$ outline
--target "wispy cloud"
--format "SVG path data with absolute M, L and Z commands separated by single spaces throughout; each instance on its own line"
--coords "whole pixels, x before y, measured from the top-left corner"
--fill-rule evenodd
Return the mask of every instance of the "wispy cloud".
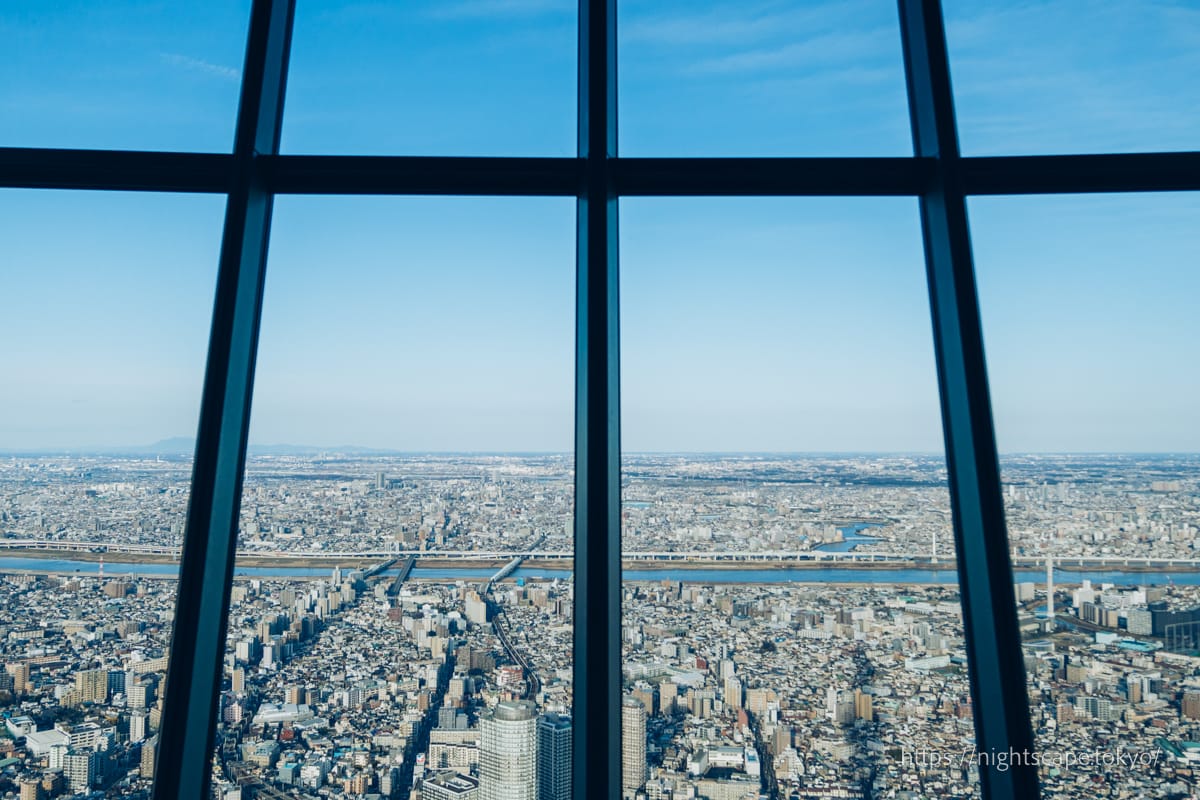
M 240 71 L 234 68 L 209 62 L 204 60 L 176 53 L 162 53 L 161 58 L 164 63 L 183 69 L 206 74 L 230 81 L 237 81 L 240 77 Z
M 900 71 L 899 32 L 895 16 L 877 2 L 813 0 L 803 3 L 774 0 L 745 0 L 713 9 L 697 8 L 685 2 L 653 0 L 644 4 L 634 3 L 619 27 L 627 76 L 701 80 L 727 78 L 744 82 L 786 78 L 805 79 L 853 68 L 875 71 L 886 66 Z
M 696 74 L 719 74 L 759 72 L 772 70 L 827 66 L 836 63 L 870 64 L 888 54 L 889 30 L 868 31 L 824 34 L 781 46 L 761 47 L 703 60 L 692 65 L 689 72 Z
M 650 14 L 638 9 L 619 23 L 618 30 L 621 41 L 666 46 L 706 45 L 723 43 L 744 45 L 769 39 L 789 38 L 801 33 L 810 35 L 843 27 L 846 20 L 853 17 L 853 3 L 808 3 L 798 6 L 790 5 L 782 7 L 775 3 L 751 3 L 747 2 L 704 11 L 684 10 L 674 7 L 658 8 Z
M 1182 6 L 1150 0 L 1135 5 L 1113 0 L 1099 0 L 1083 15 L 1075 4 L 1056 2 L 1003 6 L 950 17 L 948 35 L 964 150 L 970 154 L 1122 151 L 1152 149 L 1186 149 L 1194 142 L 1198 128 L 1193 110 L 1200 99 L 1194 76 L 1200 73 L 1200 39 L 1195 35 L 1200 15 Z
M 568 0 L 457 0 L 457 2 L 434 3 L 430 10 L 430 16 L 442 18 L 466 18 L 489 19 L 533 16 L 545 14 L 574 13 L 578 5 Z

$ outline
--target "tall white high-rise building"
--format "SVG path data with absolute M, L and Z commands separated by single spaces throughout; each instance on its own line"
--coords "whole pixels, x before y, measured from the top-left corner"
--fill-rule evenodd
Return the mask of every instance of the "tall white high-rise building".
M 740 680 L 735 675 L 731 675 L 724 679 L 723 695 L 723 699 L 726 705 L 734 709 L 738 709 L 742 708 L 743 702 L 743 688 Z
M 129 741 L 132 743 L 140 742 L 147 738 L 149 727 L 148 723 L 149 715 L 148 711 L 139 709 L 131 712 L 129 720 Z
M 1047 556 L 1046 563 L 1047 605 L 1048 631 L 1054 631 L 1056 627 L 1055 622 L 1054 593 L 1053 564 L 1053 557 Z
M 89 791 L 96 779 L 100 756 L 99 752 L 70 753 L 65 757 L 63 765 L 63 774 L 66 780 L 69 791 L 76 793 L 85 793 Z
M 572 792 L 572 726 L 571 717 L 559 714 L 549 713 L 541 716 L 537 724 L 537 752 L 538 800 L 570 800 Z
M 644 705 L 639 701 L 631 697 L 626 697 L 622 704 L 622 788 L 624 796 L 632 796 L 645 784 L 647 775 L 646 752 L 646 713 Z
M 527 701 L 504 701 L 482 715 L 480 726 L 480 800 L 537 800 L 537 718 L 534 704 Z

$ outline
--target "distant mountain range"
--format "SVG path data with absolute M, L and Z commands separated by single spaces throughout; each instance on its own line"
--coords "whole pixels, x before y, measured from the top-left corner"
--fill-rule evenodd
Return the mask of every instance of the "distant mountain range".
M 145 445 L 114 447 L 48 448 L 42 449 L 8 449 L 0 451 L 12 454 L 37 454 L 41 455 L 60 454 L 85 454 L 131 456 L 193 456 L 195 448 L 195 439 L 191 437 L 172 437 Z M 248 448 L 248 454 L 258 456 L 294 456 L 333 453 L 348 455 L 400 455 L 400 451 L 349 445 L 330 447 L 322 447 L 309 445 L 275 444 L 260 445 L 251 443 Z
M 248 454 L 259 456 L 266 455 L 287 456 L 314 455 L 324 453 L 334 453 L 350 455 L 384 455 L 399 454 L 400 451 L 352 445 L 342 445 L 331 447 L 323 447 L 311 445 L 281 444 L 259 444 L 251 443 L 248 447 Z M 164 455 L 171 454 L 193 454 L 195 447 L 195 438 L 183 437 L 173 437 L 143 447 L 131 448 L 120 451 L 135 454 Z

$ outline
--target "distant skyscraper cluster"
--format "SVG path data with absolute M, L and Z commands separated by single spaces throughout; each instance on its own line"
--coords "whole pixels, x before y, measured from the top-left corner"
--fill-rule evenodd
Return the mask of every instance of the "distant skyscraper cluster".
M 536 705 L 528 701 L 502 701 L 482 715 L 480 723 L 480 763 L 479 800 L 569 800 L 572 788 L 572 725 L 569 716 L 551 713 L 538 717 Z

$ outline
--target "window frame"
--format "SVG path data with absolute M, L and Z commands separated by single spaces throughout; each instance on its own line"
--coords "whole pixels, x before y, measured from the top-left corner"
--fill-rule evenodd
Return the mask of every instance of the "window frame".
M 278 154 L 295 0 L 253 0 L 233 151 L 226 154 L 0 147 L 0 188 L 218 193 L 227 201 L 202 399 L 154 793 L 156 800 L 206 800 L 209 794 L 211 746 L 215 733 L 273 200 L 276 194 L 538 196 L 577 198 L 574 712 L 574 796 L 579 800 L 613 800 L 620 797 L 621 589 L 618 203 L 621 196 L 907 196 L 919 199 L 977 745 L 979 752 L 1032 751 L 1033 743 L 966 207 L 968 195 L 998 195 L 1200 191 L 1200 152 L 978 157 L 963 158 L 959 150 L 943 17 L 939 0 L 897 0 L 915 156 L 879 158 L 621 158 L 617 151 L 616 0 L 578 0 L 578 155 L 574 158 L 319 156 Z M 984 798 L 995 800 L 1038 797 L 1037 768 L 1027 761 L 1002 770 L 989 758 L 979 769 Z

